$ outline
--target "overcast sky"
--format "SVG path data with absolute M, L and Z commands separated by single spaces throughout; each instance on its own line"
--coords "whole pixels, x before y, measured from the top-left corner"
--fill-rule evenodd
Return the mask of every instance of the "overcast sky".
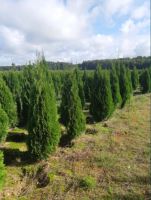
M 17 64 L 24 64 L 35 59 L 36 51 L 43 51 L 47 60 L 57 61 L 80 62 L 84 60 L 100 59 L 109 58 L 141 56 L 148 56 L 150 52 L 150 0 L 0 0 L 0 65 L 9 65 L 13 62 Z

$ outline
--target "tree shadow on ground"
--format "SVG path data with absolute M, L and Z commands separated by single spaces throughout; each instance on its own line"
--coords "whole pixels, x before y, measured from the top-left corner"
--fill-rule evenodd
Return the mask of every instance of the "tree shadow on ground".
M 17 133 L 9 132 L 6 139 L 6 142 L 16 142 L 20 143 L 21 142 L 26 142 L 27 140 L 27 135 L 24 133 Z
M 30 152 L 26 151 L 23 152 L 18 149 L 14 149 L 3 147 L 1 147 L 0 150 L 3 151 L 4 157 L 4 164 L 7 166 L 23 166 L 27 164 L 32 164 L 34 161 L 31 160 L 29 154 L 29 153 Z
M 5 147 L 5 143 L 4 146 L 0 146 L 0 150 L 3 151 L 4 157 L 4 164 L 7 166 L 23 166 L 27 164 L 31 164 L 34 163 L 33 159 L 31 159 L 28 151 L 20 151 L 20 149 L 18 148 L 13 148 L 9 147 L 9 142 L 22 143 L 26 143 L 28 135 L 27 135 L 24 133 L 17 133 L 9 132 L 6 139 L 6 143 L 7 141 L 8 143 Z
M 141 95 L 143 93 L 140 91 L 134 91 L 133 94 L 135 97 L 137 95 Z
M 72 143 L 70 138 L 69 140 L 69 136 L 67 134 L 63 134 L 60 139 L 59 146 L 62 147 L 72 147 Z

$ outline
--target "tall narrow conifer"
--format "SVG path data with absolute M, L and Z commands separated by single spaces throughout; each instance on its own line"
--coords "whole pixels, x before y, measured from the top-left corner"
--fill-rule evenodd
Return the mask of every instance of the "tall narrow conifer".
M 66 126 L 69 140 L 71 140 L 76 137 L 80 135 L 85 129 L 85 117 L 82 111 L 82 107 L 80 99 L 78 92 L 78 86 L 76 77 L 74 72 L 74 74 L 68 74 L 66 77 L 63 88 L 62 92 L 62 96 L 61 111 L 61 119 L 62 123 Z
M 57 113 L 57 109 L 55 96 L 54 87 L 52 81 L 53 80 L 48 79 L 48 73 L 46 65 L 46 63 L 42 61 L 38 61 L 36 66 L 35 68 L 34 81 L 33 86 L 31 91 L 29 112 L 28 123 L 29 138 L 28 141 L 29 152 L 34 159 L 40 159 L 47 158 L 50 153 L 55 150 L 55 149 L 59 142 L 60 138 L 60 131 Z

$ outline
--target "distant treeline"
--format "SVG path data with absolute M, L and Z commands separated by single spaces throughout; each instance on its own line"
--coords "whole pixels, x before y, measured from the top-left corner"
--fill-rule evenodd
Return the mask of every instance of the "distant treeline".
M 135 68 L 134 67 L 134 66 L 138 69 L 140 69 L 147 68 L 151 66 L 151 56 L 145 57 L 139 56 L 135 58 L 127 58 L 111 59 L 97 60 L 89 61 L 85 61 L 81 64 L 79 64 L 80 69 L 84 69 L 91 70 L 97 69 L 96 68 L 99 63 L 102 67 L 103 68 L 111 68 L 112 64 L 113 64 L 117 65 L 115 64 L 121 63 L 123 64 L 131 69 Z
M 124 58 L 112 59 L 96 60 L 84 61 L 80 64 L 75 64 L 64 62 L 53 62 L 47 61 L 48 67 L 49 69 L 54 70 L 67 70 L 75 68 L 78 68 L 84 70 L 84 69 L 91 70 L 95 70 L 99 64 L 100 65 L 101 65 L 103 69 L 107 68 L 111 68 L 111 67 L 113 64 L 116 65 L 120 63 L 124 64 L 126 66 L 131 69 L 135 68 L 134 67 L 134 66 L 138 69 L 140 69 L 147 68 L 151 66 L 151 56 L 146 57 L 138 56 L 139 57 L 131 58 Z M 13 64 L 10 66 L 2 66 L 1 65 L 0 70 L 9 70 L 13 69 L 17 70 L 21 70 L 27 65 L 17 65 Z

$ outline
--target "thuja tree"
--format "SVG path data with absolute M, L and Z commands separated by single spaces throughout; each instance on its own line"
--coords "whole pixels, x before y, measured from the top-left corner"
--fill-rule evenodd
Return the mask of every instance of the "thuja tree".
M 121 98 L 120 92 L 119 81 L 118 74 L 117 76 L 116 70 L 114 66 L 113 65 L 110 71 L 110 79 L 111 87 L 112 95 L 113 99 L 114 107 L 116 107 L 121 104 L 122 99 Z
M 15 126 L 17 122 L 17 110 L 15 102 L 13 98 L 12 94 L 6 84 L 4 80 L 3 81 L 1 77 L 0 78 L 0 103 L 2 108 L 6 113 L 8 115 L 9 121 L 9 126 Z
M 78 88 L 78 93 L 81 101 L 82 109 L 84 107 L 85 103 L 85 98 L 83 84 L 82 78 L 79 70 L 78 69 L 74 69 L 76 70 L 74 71 L 77 82 Z
M 3 78 L 4 76 L 4 79 L 12 94 L 15 102 L 16 102 L 17 106 L 18 121 L 19 121 L 21 117 L 22 103 L 21 99 L 22 89 L 22 72 L 14 71 L 8 71 L 10 72 L 5 72 Z
M 101 67 L 97 67 L 94 74 L 93 81 L 93 88 L 91 97 L 90 102 L 90 113 L 92 114 L 95 119 L 95 120 L 99 121 L 100 119 L 100 104 L 101 98 L 100 94 L 101 82 Z
M 4 163 L 3 153 L 4 152 L 0 151 L 0 190 L 1 190 L 4 184 L 6 173 Z
M 133 92 L 133 88 L 132 84 L 131 73 L 129 67 L 126 67 L 127 74 L 129 86 L 130 90 L 130 94 L 134 93 Z
M 39 160 L 45 158 L 47 158 L 50 153 L 54 151 L 59 142 L 60 138 L 60 129 L 58 119 L 56 102 L 54 88 L 52 81 L 53 80 L 48 79 L 48 72 L 47 68 L 46 63 L 42 61 L 37 61 L 36 68 L 35 66 L 34 81 L 33 86 L 31 91 L 30 102 L 28 124 L 28 129 L 29 135 L 27 145 L 28 143 L 29 152 L 33 159 Z
M 148 69 L 150 77 L 150 93 L 151 91 L 151 65 Z
M 148 69 L 147 69 L 143 70 L 143 71 L 140 76 L 140 84 L 142 93 L 146 93 L 150 91 L 150 80 L 151 82 L 150 75 Z
M 120 84 L 120 91 L 122 99 L 122 103 L 121 106 L 123 107 L 125 104 L 130 98 L 131 94 L 131 90 L 129 82 L 129 80 L 126 68 L 125 66 L 121 65 L 120 70 L 120 78 L 119 76 Z
M 34 66 L 33 66 L 29 64 L 29 65 L 25 67 L 22 73 L 22 87 L 21 100 L 22 104 L 20 118 L 20 125 L 22 126 L 26 126 L 28 121 L 28 115 L 30 103 L 30 99 L 31 91 L 33 85 L 34 79 Z
M 0 142 L 4 141 L 6 137 L 8 129 L 9 124 L 9 120 L 7 115 L 5 111 L 1 108 L 1 104 L 0 107 Z
M 138 70 L 136 68 L 135 66 L 131 73 L 132 86 L 134 90 L 136 90 L 139 84 L 139 77 Z
M 93 95 L 91 100 L 90 111 L 93 116 L 95 120 L 96 121 L 100 121 L 106 119 L 112 114 L 114 106 L 113 107 L 113 102 L 111 89 L 109 73 L 106 71 L 102 71 L 100 70 L 102 69 L 98 68 L 95 73 L 94 78 L 94 88 Z
M 89 102 L 91 97 L 91 91 L 89 79 L 88 75 L 86 70 L 84 70 L 83 77 L 82 76 L 83 83 L 83 87 L 85 99 L 88 103 Z
M 61 77 L 61 72 L 52 71 L 50 77 L 52 77 L 53 82 L 55 90 L 56 97 L 59 99 L 61 91 L 62 84 Z
M 62 91 L 62 99 L 60 112 L 61 116 L 61 120 L 64 125 L 66 126 L 67 130 L 68 137 L 69 141 L 78 136 L 85 130 L 85 117 L 82 111 L 82 107 L 80 99 L 78 92 L 78 86 L 76 78 L 75 73 L 73 74 L 68 74 L 64 83 Z

